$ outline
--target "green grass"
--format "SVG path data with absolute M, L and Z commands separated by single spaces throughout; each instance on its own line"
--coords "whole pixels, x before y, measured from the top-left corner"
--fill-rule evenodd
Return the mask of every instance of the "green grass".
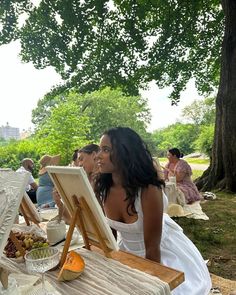
M 189 158 L 185 159 L 188 163 L 193 164 L 205 164 L 209 165 L 210 161 L 209 159 L 204 159 L 192 158 Z
M 204 171 L 202 170 L 192 170 L 193 173 L 191 177 L 193 181 L 197 178 L 201 176 L 202 175 Z
M 185 233 L 195 244 L 205 259 L 209 259 L 210 264 L 209 267 L 210 272 L 225 278 L 236 280 L 236 194 L 228 194 L 220 192 L 216 194 L 218 199 L 211 201 L 206 201 L 201 204 L 203 210 L 210 219 L 207 221 L 184 218 L 174 218 L 177 223 L 183 228 Z
M 188 163 L 193 164 L 209 164 L 210 160 L 208 159 L 204 159 L 192 158 L 188 158 L 186 159 L 185 159 Z M 167 163 L 168 159 L 167 161 L 167 158 L 158 158 L 160 163 Z
M 160 162 L 164 163 L 162 162 L 166 163 L 167 162 L 167 158 L 158 158 L 159 162 L 162 163 Z

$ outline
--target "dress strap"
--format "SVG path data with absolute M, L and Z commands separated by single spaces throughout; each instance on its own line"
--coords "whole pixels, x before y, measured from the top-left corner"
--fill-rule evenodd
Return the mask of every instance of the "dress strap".
M 140 188 L 138 192 L 138 196 L 135 201 L 135 208 L 137 212 L 137 213 L 140 217 L 140 214 L 142 217 L 143 213 L 142 210 L 142 206 L 141 199 L 142 189 Z

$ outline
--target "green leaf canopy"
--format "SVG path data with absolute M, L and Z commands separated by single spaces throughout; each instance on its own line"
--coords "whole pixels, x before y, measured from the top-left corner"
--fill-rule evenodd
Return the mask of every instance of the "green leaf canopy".
M 162 1 L 158 0 L 149 1 L 145 0 L 130 1 L 124 0 L 109 1 L 105 0 L 88 0 L 84 1 L 72 0 L 41 0 L 37 6 L 31 5 L 31 0 L 11 1 L 3 0 L 0 6 L 1 38 L 1 44 L 20 38 L 22 47 L 21 56 L 24 62 L 32 61 L 36 68 L 43 68 L 49 65 L 53 66 L 65 81 L 63 89 L 75 87 L 81 92 L 91 91 L 104 86 L 115 88 L 120 85 L 126 93 L 137 94 L 139 87 L 143 87 L 150 81 L 154 80 L 161 86 L 171 85 L 175 87 L 172 96 L 173 103 L 179 100 L 179 94 L 190 78 L 195 77 L 199 91 L 210 92 L 219 81 L 220 52 L 223 30 L 223 15 L 219 0 L 183 0 L 179 1 L 171 0 Z M 25 24 L 19 24 L 23 14 L 26 19 Z
M 149 140 L 146 130 L 147 125 L 150 121 L 150 112 L 146 100 L 138 96 L 126 96 L 119 90 L 112 90 L 107 87 L 102 90 L 84 94 L 79 94 L 73 91 L 55 98 L 55 105 L 50 107 L 41 104 L 41 110 L 44 115 L 43 119 L 38 121 L 36 136 L 41 147 L 40 150 L 46 153 L 61 154 L 64 162 L 69 162 L 73 150 L 88 143 L 98 143 L 101 135 L 106 129 L 117 126 L 130 126 Z

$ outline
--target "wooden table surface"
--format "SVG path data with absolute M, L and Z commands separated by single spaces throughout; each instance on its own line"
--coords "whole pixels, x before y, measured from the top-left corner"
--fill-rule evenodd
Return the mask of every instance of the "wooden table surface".
M 119 262 L 128 266 L 132 268 L 137 269 L 144 272 L 154 276 L 156 276 L 163 281 L 169 284 L 171 290 L 172 290 L 182 283 L 184 280 L 184 273 L 180 271 L 167 267 L 161 264 L 129 253 L 122 251 L 114 251 L 110 252 L 112 260 L 113 259 L 119 261 Z M 102 250 L 94 246 L 91 246 L 91 250 L 97 252 L 101 254 L 103 254 Z

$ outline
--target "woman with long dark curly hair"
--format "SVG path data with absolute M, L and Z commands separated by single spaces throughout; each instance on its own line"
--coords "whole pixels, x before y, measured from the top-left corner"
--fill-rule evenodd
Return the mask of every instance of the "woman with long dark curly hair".
M 190 240 L 184 235 L 182 230 L 167 214 L 163 214 L 163 209 L 167 204 L 167 199 L 162 190 L 164 183 L 158 176 L 152 157 L 145 144 L 137 133 L 130 128 L 122 127 L 117 127 L 106 131 L 101 138 L 100 143 L 100 151 L 97 155 L 100 174 L 95 181 L 95 193 L 102 203 L 107 220 L 109 224 L 115 233 L 119 232 L 118 241 L 120 249 L 154 261 L 160 262 L 165 265 L 185 272 L 185 281 L 172 292 L 176 295 L 207 295 L 211 287 L 211 282 L 208 270 L 200 253 Z

